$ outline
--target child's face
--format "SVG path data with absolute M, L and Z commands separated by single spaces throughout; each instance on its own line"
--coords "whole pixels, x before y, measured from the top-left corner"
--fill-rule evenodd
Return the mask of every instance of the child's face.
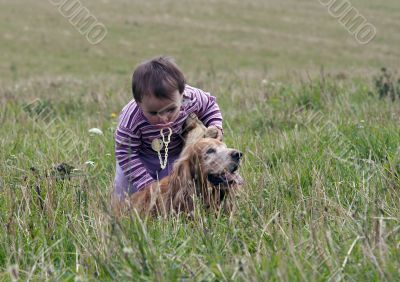
M 161 127 L 166 126 L 174 122 L 177 118 L 179 114 L 182 102 L 182 96 L 177 89 L 171 96 L 171 99 L 160 99 L 152 95 L 147 95 L 143 97 L 142 102 L 138 103 L 142 110 L 144 115 L 149 122 L 154 125 L 158 125 Z

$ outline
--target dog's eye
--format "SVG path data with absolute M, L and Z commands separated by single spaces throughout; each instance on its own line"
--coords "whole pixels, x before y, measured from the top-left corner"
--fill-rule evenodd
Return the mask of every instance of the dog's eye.
M 212 154 L 216 152 L 216 150 L 212 148 L 209 148 L 206 152 L 206 154 Z

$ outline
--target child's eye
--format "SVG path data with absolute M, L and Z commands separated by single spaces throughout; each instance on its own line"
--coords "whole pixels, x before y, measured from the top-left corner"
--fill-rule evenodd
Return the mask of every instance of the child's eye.
M 172 112 L 176 111 L 176 108 L 171 108 L 173 109 L 169 109 L 168 112 Z
M 157 115 L 157 112 L 149 112 L 149 114 L 153 116 Z

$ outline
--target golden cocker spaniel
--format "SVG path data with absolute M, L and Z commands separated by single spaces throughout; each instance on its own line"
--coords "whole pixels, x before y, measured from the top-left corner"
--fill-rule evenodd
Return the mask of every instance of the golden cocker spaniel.
M 161 215 L 165 216 L 169 214 L 182 212 L 190 215 L 194 209 L 196 202 L 201 204 L 204 208 L 210 211 L 219 211 L 221 208 L 224 212 L 231 213 L 234 207 L 234 197 L 243 183 L 243 180 L 237 171 L 239 167 L 242 157 L 242 153 L 235 149 L 228 148 L 223 142 L 213 138 L 209 138 L 215 136 L 214 128 L 206 129 L 196 116 L 191 115 L 186 122 L 186 126 L 185 146 L 179 158 L 175 163 L 173 169 L 172 174 L 164 178 L 159 182 L 151 186 L 141 190 L 131 195 L 127 202 L 128 209 L 134 208 L 142 215 Z

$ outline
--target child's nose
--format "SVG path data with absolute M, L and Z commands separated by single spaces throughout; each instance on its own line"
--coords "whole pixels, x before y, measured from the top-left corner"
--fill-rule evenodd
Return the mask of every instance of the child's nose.
M 159 115 L 159 123 L 168 123 L 169 121 L 169 116 L 166 114 L 162 114 L 164 115 Z

